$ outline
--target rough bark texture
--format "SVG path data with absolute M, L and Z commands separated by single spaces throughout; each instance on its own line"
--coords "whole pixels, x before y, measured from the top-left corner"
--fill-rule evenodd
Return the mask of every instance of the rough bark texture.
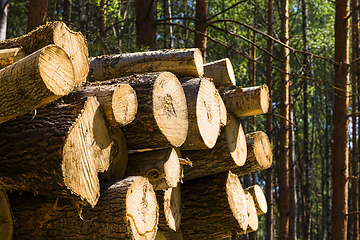
M 48 6 L 48 0 L 30 0 L 29 4 L 28 15 L 27 32 L 29 32 L 35 29 L 41 25 L 44 25 L 46 22 Z
M 77 200 L 81 199 L 94 206 L 98 200 L 100 187 L 97 173 L 107 171 L 112 162 L 119 156 L 120 152 L 115 146 L 119 145 L 113 140 L 117 136 L 110 136 L 99 103 L 93 98 L 89 98 L 86 102 L 82 101 L 69 104 L 55 104 L 42 109 L 38 109 L 36 114 L 29 114 L 19 117 L 15 120 L 9 121 L 0 125 L 0 177 L 4 189 L 24 190 L 39 194 L 65 197 Z
M 86 77 L 89 69 L 88 54 L 87 42 L 83 35 L 79 32 L 74 32 L 69 29 L 64 23 L 56 21 L 58 22 L 52 22 L 46 25 L 41 26 L 25 35 L 18 38 L 8 39 L 4 41 L 0 41 L 0 49 L 6 49 L 18 47 L 22 47 L 27 54 L 34 52 L 50 44 L 54 44 L 60 47 L 67 53 L 71 60 L 72 64 L 74 68 L 75 78 L 75 85 L 80 85 L 81 83 L 86 81 Z
M 4 49 L 0 50 L 0 69 L 12 64 L 25 57 L 26 55 L 25 51 L 21 48 L 12 48 L 10 49 Z
M 241 117 L 250 116 L 254 115 L 267 113 L 269 106 L 269 90 L 266 84 L 260 86 L 245 88 L 238 87 L 233 90 L 229 90 L 222 93 L 222 97 L 226 107 L 228 111 L 234 113 L 237 117 Z
M 110 80 L 109 85 L 116 83 L 123 83 L 131 85 L 137 94 L 138 107 L 138 111 L 133 122 L 123 127 L 122 129 L 126 138 L 128 149 L 161 148 L 171 146 L 180 147 L 186 139 L 188 127 L 188 114 L 185 95 L 182 87 L 176 76 L 169 72 L 163 72 L 161 73 L 149 73 L 140 75 L 136 75 Z
M 154 72 L 169 71 L 179 77 L 187 77 L 191 76 L 196 77 L 201 77 L 204 72 L 203 64 L 200 50 L 196 48 L 191 49 L 165 50 L 143 52 L 104 56 L 95 57 L 90 59 L 89 72 L 87 80 L 91 82 L 96 81 L 102 81 L 122 77 L 149 72 Z
M 230 59 L 226 58 L 220 60 L 204 64 L 204 77 L 212 78 L 215 85 L 217 89 L 227 88 L 231 87 L 236 86 L 235 76 L 232 64 L 231 63 Z
M 267 202 L 264 194 L 259 185 L 255 185 L 243 190 L 245 193 L 249 193 L 251 195 L 255 205 L 257 216 L 258 216 L 262 215 L 266 213 L 268 209 Z
M 110 126 L 117 127 L 122 127 L 126 125 L 131 123 L 135 118 L 137 111 L 138 106 L 136 93 L 134 89 L 128 84 L 117 83 L 113 82 L 110 84 L 108 81 L 102 82 L 88 83 L 85 85 L 78 87 L 68 95 L 64 98 L 69 99 L 78 99 L 90 97 L 95 96 L 99 102 L 102 107 L 104 111 L 105 116 Z
M 136 0 L 136 44 L 138 48 L 148 48 L 151 50 L 155 50 L 156 40 L 156 33 L 157 11 L 157 0 Z
M 56 200 L 37 196 L 26 195 L 26 193 L 19 195 L 15 193 L 11 196 L 10 200 L 15 209 L 14 216 L 17 220 L 15 224 L 14 239 L 124 239 L 137 239 L 142 240 L 155 239 L 158 222 L 158 207 L 155 194 L 150 183 L 145 178 L 139 177 L 130 177 L 119 181 L 102 183 L 101 188 L 101 196 L 98 203 L 94 208 L 75 205 L 63 199 Z
M 248 218 L 245 194 L 238 177 L 230 172 L 226 172 L 220 174 L 192 181 L 186 182 L 181 186 L 181 193 L 183 205 L 182 218 L 181 227 L 184 239 L 220 239 L 231 236 L 232 231 L 238 232 L 241 229 L 246 229 L 248 225 Z
M 0 113 L 0 124 L 21 115 L 28 113 L 37 108 L 42 107 L 69 93 L 73 89 L 74 81 L 74 74 L 73 67 L 69 58 L 65 52 L 61 48 L 54 45 L 49 45 L 20 60 L 15 64 L 0 70 L 0 92 L 1 90 L 0 104 L 1 108 Z
M 4 240 L 9 240 L 13 239 L 13 234 L 14 230 L 13 223 L 14 222 L 13 215 L 10 203 L 7 195 L 5 191 L 1 189 L 0 192 L 0 238 Z
M 215 145 L 220 129 L 220 110 L 218 98 L 218 93 L 214 85 L 210 79 L 206 78 L 190 78 L 180 80 L 185 93 L 188 112 L 189 129 L 186 140 L 180 149 L 184 150 L 188 150 L 211 149 Z
M 246 160 L 244 165 L 233 170 L 233 172 L 240 176 L 259 171 L 269 168 L 272 164 L 272 149 L 267 135 L 261 131 L 250 133 L 251 134 L 246 134 L 247 156 Z
M 216 144 L 212 149 L 204 150 L 182 150 L 182 157 L 186 157 L 190 159 L 192 163 L 192 166 L 184 166 L 184 179 L 185 181 L 204 177 L 234 169 L 245 164 L 247 153 L 246 141 L 244 132 L 241 125 L 235 115 L 231 114 L 228 114 L 229 121 L 225 128 L 221 131 Z
M 195 9 L 196 13 L 195 17 L 198 21 L 195 21 L 195 30 L 200 32 L 201 33 L 205 34 L 203 35 L 201 34 L 195 33 L 194 44 L 195 47 L 200 49 L 200 50 L 202 54 L 203 62 L 205 62 L 206 58 L 207 39 L 205 35 L 207 35 L 207 30 L 208 26 L 206 22 L 208 13 L 208 0 L 198 0 L 196 3 Z
M 155 190 L 164 190 L 169 188 L 173 188 L 177 186 L 181 179 L 181 167 L 178 156 L 174 148 L 165 149 L 140 152 L 129 154 L 129 159 L 126 170 L 125 176 L 143 176 L 147 178 L 152 184 Z

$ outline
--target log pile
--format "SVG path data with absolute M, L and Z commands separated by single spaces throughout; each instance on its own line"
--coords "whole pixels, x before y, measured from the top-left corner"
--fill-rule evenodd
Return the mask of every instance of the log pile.
M 245 134 L 238 117 L 267 113 L 269 101 L 267 85 L 247 88 L 236 87 L 233 69 L 229 58 L 203 65 L 200 51 L 196 49 L 168 50 L 97 57 L 88 60 L 86 41 L 81 34 L 72 32 L 62 22 L 55 22 L 41 27 L 22 37 L 0 42 L 0 75 L 3 92 L 0 102 L 0 186 L 2 193 L 0 204 L 3 220 L 0 234 L 7 239 L 68 239 L 221 239 L 234 233 L 243 234 L 258 230 L 258 216 L 267 212 L 266 198 L 258 185 L 243 189 L 239 176 L 266 169 L 272 165 L 272 150 L 266 134 L 260 131 Z

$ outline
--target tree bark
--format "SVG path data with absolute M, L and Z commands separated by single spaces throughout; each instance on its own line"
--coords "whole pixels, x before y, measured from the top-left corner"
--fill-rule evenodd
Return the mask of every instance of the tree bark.
M 197 21 L 195 21 L 195 31 L 198 31 L 206 35 L 207 35 L 207 30 L 208 26 L 206 22 L 208 13 L 208 0 L 198 0 L 196 3 L 195 9 L 196 13 L 195 17 Z M 204 35 L 196 33 L 195 32 L 194 47 L 199 48 L 202 54 L 203 61 L 205 64 L 206 56 L 206 51 L 207 39 Z
M 17 220 L 15 223 L 15 232 L 14 239 L 124 239 L 137 239 L 141 240 L 150 239 L 155 239 L 158 222 L 158 207 L 155 193 L 150 183 L 145 178 L 139 177 L 130 177 L 119 181 L 102 183 L 101 188 L 101 196 L 97 205 L 93 208 L 76 205 L 63 199 L 56 200 L 39 196 L 27 196 L 14 194 L 11 198 L 11 204 L 15 207 L 14 216 Z
M 140 75 L 136 75 L 110 80 L 106 84 L 111 85 L 117 83 L 128 84 L 134 89 L 137 94 L 138 107 L 138 111 L 133 122 L 123 127 L 122 129 L 126 138 L 128 149 L 134 150 L 148 148 L 162 148 L 170 146 L 180 147 L 186 139 L 188 126 L 188 116 L 185 95 L 182 87 L 176 76 L 169 72 L 161 72 L 157 73 L 149 73 Z
M 6 39 L 7 25 L 8 7 L 8 1 L 6 0 L 0 0 L 0 40 L 4 40 Z
M 0 210 L 1 214 L 0 225 L 0 233 L 1 239 L 6 240 L 12 240 L 13 238 L 14 228 L 13 224 L 14 222 L 12 210 L 7 194 L 4 190 L 0 189 Z
M 89 72 L 87 80 L 91 82 L 96 81 L 101 81 L 128 76 L 134 74 L 140 74 L 150 72 L 156 72 L 167 71 L 171 72 L 179 77 L 187 77 L 191 76 L 196 77 L 202 77 L 204 70 L 201 56 L 201 52 L 196 48 L 194 49 L 172 50 L 149 51 L 147 52 L 131 53 L 107 56 L 101 56 L 90 59 Z
M 215 85 L 217 89 L 227 88 L 231 87 L 236 86 L 235 76 L 232 64 L 231 63 L 230 59 L 226 58 L 220 60 L 204 64 L 204 77 L 212 78 Z
M 261 189 L 259 185 L 254 185 L 250 187 L 243 190 L 246 194 L 248 193 L 251 195 L 255 205 L 257 216 L 258 216 L 262 215 L 266 213 L 268 209 L 267 203 L 265 195 Z
M 191 150 L 210 149 L 214 147 L 220 131 L 220 110 L 217 90 L 211 80 L 207 78 L 189 78 L 180 80 L 185 93 L 188 112 L 189 127 L 186 140 L 180 149 L 185 150 Z
M 242 229 L 247 229 L 248 225 L 248 217 L 246 201 L 246 197 L 238 177 L 230 172 L 226 172 L 212 176 L 192 181 L 186 182 L 181 186 L 181 194 L 183 205 L 182 220 L 181 227 L 184 239 L 220 239 L 231 236 L 232 231 L 238 232 Z
M 27 32 L 29 32 L 35 29 L 41 25 L 47 24 L 46 23 L 48 4 L 48 0 L 30 0 L 29 5 L 28 15 Z
M 72 10 L 72 8 L 73 0 L 64 0 L 64 2 L 63 19 L 68 22 L 71 22 Z
M 52 22 L 46 25 L 40 27 L 18 38 L 10 39 L 5 40 L 7 41 L 0 41 L 0 49 L 6 49 L 18 47 L 22 47 L 27 54 L 32 53 L 50 44 L 54 44 L 62 48 L 69 56 L 73 65 L 75 74 L 75 85 L 79 85 L 86 81 L 86 77 L 88 73 L 89 68 L 88 55 L 88 50 L 86 40 L 83 35 L 79 32 L 74 32 L 69 29 L 64 23 L 56 21 L 58 22 Z
M 41 49 L 25 58 L 10 66 L 0 70 L 0 91 L 2 92 L 0 100 L 1 111 L 0 112 L 0 123 L 10 120 L 30 112 L 35 109 L 42 107 L 69 93 L 73 88 L 75 78 L 73 67 L 69 58 L 65 52 L 59 47 L 51 45 Z
M 106 52 L 106 45 L 105 43 L 107 34 L 106 31 L 106 10 L 107 6 L 106 2 L 108 1 L 104 0 L 100 0 L 100 4 L 99 19 L 99 35 L 101 38 L 102 50 L 102 54 L 105 54 Z
M 221 93 L 224 103 L 228 111 L 234 113 L 238 117 L 252 116 L 254 115 L 267 113 L 269 106 L 269 87 L 265 84 L 260 86 L 245 88 L 237 87 L 236 89 L 232 90 L 225 91 Z
M 181 167 L 178 156 L 174 148 L 169 148 L 167 149 L 156 150 L 150 151 L 138 152 L 129 154 L 129 158 L 126 170 L 125 176 L 142 176 L 147 178 L 152 184 L 155 190 L 164 190 L 169 188 L 173 188 L 177 186 L 181 179 Z
M 186 181 L 212 175 L 234 169 L 245 164 L 247 153 L 245 135 L 242 127 L 235 115 L 228 114 L 229 122 L 221 132 L 215 145 L 212 149 L 204 150 L 182 150 L 182 157 L 188 157 L 192 162 L 192 166 L 184 166 L 184 180 Z
M 31 191 L 36 194 L 50 195 L 54 197 L 61 196 L 76 200 L 83 200 L 93 206 L 97 203 L 100 188 L 98 176 L 98 172 L 110 171 L 111 161 L 115 161 L 122 154 L 117 148 L 121 143 L 116 143 L 117 135 L 110 135 L 99 104 L 95 98 L 90 98 L 86 101 L 75 102 L 71 104 L 61 103 L 54 104 L 42 109 L 38 109 L 36 114 L 28 114 L 0 125 L 0 153 L 1 159 L 0 172 L 3 189 Z
M 136 44 L 138 48 L 146 47 L 151 50 L 155 50 L 156 42 L 156 34 L 157 12 L 157 0 L 136 0 Z
M 348 212 L 348 183 L 349 171 L 348 167 L 349 163 L 348 144 L 348 113 L 349 101 L 348 97 L 349 89 L 349 68 L 347 64 L 349 64 L 349 20 L 347 17 L 350 12 L 350 0 L 336 0 L 335 17 L 335 61 L 340 64 L 334 66 L 335 78 L 334 83 L 335 87 L 333 119 L 333 152 L 332 156 L 333 164 L 333 173 L 332 177 L 333 183 L 332 203 L 331 226 L 332 232 L 331 239 L 343 240 L 347 239 L 347 216 L 344 215 Z
M 10 49 L 1 49 L 0 52 L 0 69 L 12 64 L 25 57 L 26 55 L 25 51 L 21 48 L 12 48 Z

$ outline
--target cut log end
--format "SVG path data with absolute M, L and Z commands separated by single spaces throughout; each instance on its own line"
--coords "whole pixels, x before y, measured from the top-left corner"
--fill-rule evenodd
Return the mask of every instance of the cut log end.
M 127 192 L 126 201 L 126 214 L 129 224 L 132 235 L 135 239 L 143 240 L 150 239 L 154 239 L 156 235 L 158 223 L 158 207 L 155 193 L 152 186 L 149 181 L 145 178 L 141 177 L 134 177 L 136 178 L 129 188 Z
M 1 218 L 0 225 L 0 235 L 1 239 L 6 240 L 11 240 L 13 236 L 14 227 L 13 226 L 13 217 L 11 208 L 7 195 L 5 191 L 1 189 L 0 192 L 0 214 Z
M 181 197 L 180 184 L 176 187 L 167 189 L 164 194 L 164 209 L 166 221 L 168 225 L 169 228 L 174 231 L 178 231 L 180 227 L 181 219 L 181 209 L 182 205 L 181 201 Z
M 269 90 L 268 86 L 265 84 L 261 86 L 260 97 L 262 113 L 267 113 L 268 111 L 270 99 Z
M 39 66 L 40 74 L 45 84 L 50 91 L 59 96 L 63 96 L 71 92 L 74 86 L 75 80 L 74 69 L 71 61 L 66 52 L 61 48 L 57 46 L 53 45 L 49 45 L 43 49 L 39 58 Z
M 241 124 L 233 113 L 228 113 L 228 123 L 225 127 L 225 132 L 227 143 L 227 144 L 230 154 L 232 157 L 237 166 L 243 166 L 245 163 L 247 154 L 247 150 L 245 134 Z M 238 134 L 233 134 L 236 133 Z
M 246 229 L 246 230 L 238 232 L 241 234 L 244 234 L 253 232 L 257 230 L 258 228 L 258 217 L 256 211 L 255 205 L 252 197 L 251 194 L 246 194 L 246 200 L 248 219 L 248 225 Z
M 259 185 L 254 185 L 244 190 L 246 194 L 249 193 L 252 197 L 255 205 L 257 216 L 258 216 L 262 215 L 266 213 L 268 209 L 267 203 L 265 195 L 261 189 Z
M 217 89 L 226 88 L 236 86 L 236 83 L 234 71 L 230 59 L 226 58 L 220 60 L 205 64 L 204 65 L 204 76 L 207 77 L 212 78 Z
M 172 148 L 168 160 L 165 162 L 164 167 L 165 179 L 167 187 L 168 188 L 173 188 L 177 186 L 181 178 L 181 167 L 180 163 L 179 158 L 175 149 Z
M 153 97 L 153 109 L 154 117 L 160 130 L 165 136 L 171 145 L 176 147 L 180 147 L 184 143 L 186 139 L 188 127 L 188 115 L 185 95 L 181 85 L 176 76 L 171 73 L 167 72 L 162 72 L 156 80 L 154 84 Z
M 226 126 L 228 120 L 227 117 L 227 112 L 226 107 L 219 93 L 217 92 L 218 99 L 219 105 L 220 122 L 220 127 Z
M 137 100 L 136 93 L 132 87 L 128 84 L 123 84 L 119 86 L 118 86 L 114 92 L 113 94 L 112 101 L 112 108 L 114 116 L 116 121 L 120 126 L 124 126 L 131 123 L 135 118 L 135 116 L 137 112 L 138 105 Z
M 238 222 L 241 229 L 246 230 L 249 222 L 249 217 L 248 217 L 246 201 L 246 196 L 242 187 L 239 179 L 238 176 L 229 172 L 226 184 L 226 192 L 228 197 L 228 201 L 232 212 L 235 218 Z
M 200 49 L 196 48 L 194 52 L 195 70 L 196 68 L 197 75 L 195 76 L 199 77 L 202 77 L 204 74 L 204 69 L 202 53 L 201 53 Z
M 254 139 L 254 143 L 252 147 L 254 154 L 261 169 L 265 169 L 269 168 L 272 164 L 272 150 L 269 139 L 266 133 L 262 132 L 263 131 L 259 131 L 257 132 L 251 133 L 246 137 L 253 137 Z

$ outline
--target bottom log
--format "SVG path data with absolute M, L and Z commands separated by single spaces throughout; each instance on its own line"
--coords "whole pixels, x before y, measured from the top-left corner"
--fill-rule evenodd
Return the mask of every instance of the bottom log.
M 101 184 L 101 196 L 98 203 L 94 208 L 75 205 L 65 200 L 61 199 L 52 200 L 25 194 L 20 195 L 12 194 L 10 201 L 14 209 L 14 218 L 16 219 L 14 229 L 14 239 L 135 239 L 144 240 L 155 239 L 158 223 L 158 207 L 155 193 L 150 183 L 146 178 L 140 177 L 130 177 L 120 181 L 114 182 L 108 182 Z

